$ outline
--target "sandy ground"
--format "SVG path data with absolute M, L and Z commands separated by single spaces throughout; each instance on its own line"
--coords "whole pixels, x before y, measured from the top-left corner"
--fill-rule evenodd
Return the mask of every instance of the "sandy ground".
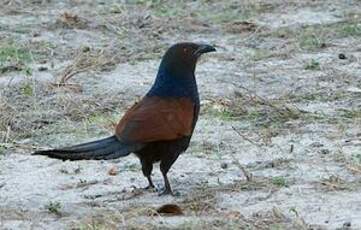
M 127 1 L 43 0 L 1 0 L 0 23 L 0 229 L 349 229 L 361 229 L 361 80 L 361 26 L 360 1 L 280 1 L 181 1 L 177 2 L 132 0 Z M 201 59 L 196 71 L 202 102 L 202 111 L 189 149 L 178 159 L 169 174 L 176 196 L 158 196 L 156 192 L 140 190 L 147 184 L 135 156 L 109 161 L 64 162 L 30 154 L 34 149 L 61 146 L 97 139 L 111 134 L 115 123 L 127 108 L 140 98 L 152 84 L 162 54 L 169 45 L 178 41 L 201 41 L 216 45 L 218 52 Z M 158 213 L 156 209 L 165 204 L 177 204 L 184 215 L 169 216 Z M 158 187 L 162 187 L 162 178 L 156 165 L 154 172 L 154 180 Z M 244 171 L 251 176 L 247 181 Z

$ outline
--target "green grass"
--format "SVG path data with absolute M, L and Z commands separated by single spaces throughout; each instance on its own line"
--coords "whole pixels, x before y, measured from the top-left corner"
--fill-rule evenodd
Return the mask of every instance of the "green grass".
M 5 154 L 6 147 L 0 144 L 0 156 Z
M 269 128 L 275 128 L 280 127 L 286 122 L 292 120 L 296 120 L 306 115 L 301 113 L 298 109 L 276 101 L 270 101 L 266 100 L 262 102 L 263 101 L 249 101 L 241 99 L 235 99 L 232 104 L 221 108 L 216 108 L 215 106 L 211 106 L 202 110 L 208 115 L 217 118 L 224 121 L 246 121 L 258 127 Z
M 21 90 L 21 94 L 25 96 L 33 96 L 33 94 L 34 94 L 32 85 L 29 83 L 28 83 L 24 85 L 19 89 Z
M 175 2 L 171 5 L 161 4 L 155 3 L 157 4 L 153 4 L 152 9 L 152 10 L 156 16 L 163 17 L 168 17 L 170 18 L 180 16 L 185 16 L 186 12 L 183 10 L 187 8 L 186 7 L 185 5 L 175 1 Z M 177 6 L 174 6 L 173 4 L 177 4 Z
M 130 4 L 143 4 L 147 5 L 160 4 L 162 3 L 162 0 L 128 0 L 127 2 Z
M 361 165 L 361 153 L 357 153 L 359 154 L 353 154 L 351 157 L 353 163 Z
M 251 17 L 251 13 L 248 11 L 246 11 L 242 12 L 242 11 L 238 9 L 234 9 L 229 11 L 226 10 L 218 12 L 210 13 L 208 12 L 204 12 L 199 15 L 201 18 L 205 18 L 208 21 L 210 21 L 216 24 L 221 23 L 227 23 L 233 21 L 241 21 L 249 19 Z
M 237 107 L 228 107 L 219 109 L 217 108 L 210 107 L 204 109 L 205 113 L 213 117 L 215 117 L 221 120 L 225 121 L 229 121 L 239 119 L 244 116 L 246 115 L 246 111 L 242 110 Z
M 311 25 L 298 28 L 281 28 L 275 31 L 273 31 L 265 35 L 282 38 L 293 39 L 296 43 L 298 48 L 305 51 L 314 51 L 319 49 L 326 48 L 329 43 L 334 39 L 349 37 L 361 37 L 361 23 L 356 22 L 352 21 L 346 22 L 340 22 L 331 24 L 319 25 Z
M 90 114 L 88 117 L 88 121 L 90 124 L 103 125 L 116 124 L 119 119 L 120 115 L 121 114 L 115 113 L 111 113 L 113 114 L 107 113 L 93 113 L 95 114 Z
M 130 164 L 126 164 L 122 167 L 122 171 L 132 171 L 136 172 L 140 170 L 141 170 L 140 165 L 135 163 L 128 163 Z
M 311 61 L 305 65 L 305 69 L 308 70 L 320 70 L 321 68 L 320 69 L 320 64 L 317 60 L 311 59 Z
M 223 110 L 221 111 L 214 111 L 213 115 L 217 117 L 222 120 L 227 121 L 229 121 L 235 118 L 237 116 L 231 111 L 227 110 Z
M 285 187 L 287 186 L 287 182 L 285 178 L 281 176 L 276 176 L 278 177 L 273 177 L 271 181 L 273 185 L 276 185 L 278 187 Z
M 350 97 L 350 95 L 348 92 L 340 91 L 324 92 L 326 91 L 319 91 L 312 93 L 310 92 L 302 94 L 292 94 L 288 95 L 282 99 L 288 100 L 294 103 L 297 102 L 308 102 L 313 101 L 326 102 L 330 102 L 343 99 L 346 99 Z
M 241 4 L 236 1 L 226 1 L 221 4 L 216 1 L 203 0 L 196 3 L 200 6 L 196 6 L 189 1 L 174 1 L 152 0 L 130 0 L 129 3 L 134 4 L 146 6 L 155 16 L 172 18 L 177 17 L 181 17 L 192 16 L 192 18 L 200 20 L 206 22 L 210 24 L 217 24 L 228 23 L 238 21 L 242 21 L 247 20 L 263 12 L 270 11 L 268 10 L 273 9 L 271 5 L 267 4 L 257 3 L 249 3 Z
M 28 50 L 20 45 L 15 43 L 5 43 L 0 45 L 0 66 L 6 63 L 7 62 L 21 62 L 26 63 L 31 61 L 31 56 L 29 50 Z
M 285 228 L 283 224 L 275 223 L 277 224 L 273 224 L 269 226 L 270 230 L 285 230 Z
M 361 117 L 361 110 L 357 109 L 349 109 L 351 110 L 344 109 L 339 110 L 341 111 L 341 117 L 347 118 L 350 119 L 360 119 Z
M 292 40 L 294 45 L 300 49 L 308 51 L 313 51 L 325 47 L 327 43 L 329 34 L 325 27 L 322 27 L 318 25 L 316 26 L 308 26 L 300 28 L 281 28 L 277 30 L 273 31 L 268 34 L 270 36 L 282 38 L 286 38 Z
M 352 36 L 358 37 L 361 36 L 361 23 L 350 23 L 341 25 L 340 26 L 338 29 L 338 34 L 343 37 L 347 37 Z
M 169 18 L 180 16 L 185 16 L 187 7 L 184 1 L 172 1 L 152 0 L 130 0 L 129 3 L 132 4 L 143 5 L 150 9 L 152 13 L 156 16 L 161 17 L 171 17 Z
M 304 50 L 308 50 L 310 51 L 318 49 L 325 47 L 326 42 L 327 44 L 326 37 L 326 36 L 321 33 L 317 33 L 317 31 L 314 31 L 313 28 L 308 29 L 310 30 L 306 29 L 303 33 L 302 32 L 298 39 L 299 47 Z
M 220 4 L 215 4 L 203 3 L 204 5 L 199 12 L 194 12 L 197 17 L 202 20 L 206 21 L 210 23 L 215 24 L 229 23 L 237 21 L 244 21 L 249 20 L 254 17 L 261 13 L 266 12 L 272 9 L 269 5 L 265 4 L 256 3 L 244 4 L 240 4 L 235 1 L 230 1 Z
M 10 71 L 15 71 L 13 70 L 19 71 L 23 70 L 27 74 L 31 73 L 31 69 L 25 65 L 31 61 L 31 55 L 29 50 L 21 45 L 14 42 L 3 42 L 3 40 L 0 44 L 0 73 L 4 73 Z
M 61 215 L 61 210 L 62 206 L 60 202 L 54 202 L 50 201 L 45 207 L 49 212 L 57 215 Z
M 253 61 L 257 61 L 265 59 L 272 57 L 273 54 L 270 50 L 266 49 L 253 49 L 251 53 L 250 57 Z

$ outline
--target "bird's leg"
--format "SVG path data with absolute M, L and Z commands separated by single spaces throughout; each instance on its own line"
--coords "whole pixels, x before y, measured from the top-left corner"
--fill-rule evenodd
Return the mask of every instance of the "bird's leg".
M 155 187 L 152 181 L 151 174 L 153 168 L 153 164 L 152 163 L 147 161 L 143 161 L 141 160 L 142 167 L 142 171 L 145 177 L 147 178 L 148 182 L 148 186 L 143 189 L 148 190 L 150 190 L 155 188 Z
M 173 195 L 173 194 L 169 181 L 167 177 L 167 174 L 162 172 L 162 173 L 164 180 L 164 185 L 165 185 L 164 189 L 160 194 L 159 192 L 160 197 L 162 195 Z
M 175 153 L 175 154 L 169 156 L 169 155 L 165 158 L 161 160 L 160 167 L 164 180 L 164 190 L 158 195 L 169 195 L 167 194 L 173 195 L 172 189 L 168 179 L 167 174 L 169 170 L 178 157 L 179 155 L 179 153 Z
M 147 175 L 148 183 L 149 183 L 148 186 L 143 189 L 149 190 L 147 189 L 154 189 L 155 187 L 153 183 L 150 174 L 148 177 Z

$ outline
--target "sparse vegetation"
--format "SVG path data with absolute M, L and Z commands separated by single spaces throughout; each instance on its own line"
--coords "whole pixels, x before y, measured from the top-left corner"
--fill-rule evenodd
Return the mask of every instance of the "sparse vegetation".
M 304 26 L 300 28 L 295 28 L 283 27 L 271 32 L 270 34 L 266 33 L 268 37 L 268 35 L 283 38 L 292 39 L 298 42 L 295 45 L 303 51 L 314 51 L 319 50 L 323 48 L 327 48 L 330 44 L 332 40 L 340 38 L 355 37 L 361 36 L 361 25 L 357 22 L 350 21 L 348 22 L 342 22 L 332 23 L 324 25 L 312 25 Z
M 78 230 L 132 229 L 336 229 L 345 226 L 338 221 L 345 218 L 345 213 L 358 212 L 361 166 L 359 125 L 361 120 L 359 70 L 361 26 L 358 1 L 226 1 L 204 0 L 195 1 L 143 0 L 119 1 L 107 4 L 102 1 L 81 1 L 81 5 L 70 1 L 17 1 L 6 1 L 1 5 L 0 32 L 0 224 L 63 229 L 65 225 Z M 215 45 L 217 52 L 200 61 L 196 71 L 202 107 L 190 148 L 179 159 L 169 174 L 176 197 L 158 197 L 154 192 L 141 189 L 146 183 L 137 159 L 133 156 L 112 161 L 63 162 L 29 155 L 36 149 L 71 145 L 113 134 L 114 127 L 125 111 L 142 96 L 153 82 L 161 56 L 168 46 L 179 41 L 199 41 Z M 155 210 L 166 202 L 177 204 L 185 214 L 180 218 L 159 216 Z M 159 166 L 155 165 L 153 179 L 157 189 L 163 186 Z M 351 221 L 344 225 L 359 229 L 358 222 Z M 318 202 L 320 194 L 327 202 Z M 304 186 L 308 190 L 298 196 Z
M 233 111 L 230 111 L 225 108 L 218 109 L 216 108 L 209 108 L 207 111 L 208 114 L 212 116 L 216 117 L 222 120 L 227 121 L 233 120 L 239 118 L 239 115 Z
M 251 59 L 255 61 L 263 60 L 273 56 L 273 54 L 270 50 L 264 49 L 254 49 L 251 55 Z
M 305 65 L 305 69 L 308 70 L 318 70 L 322 69 L 320 67 L 320 63 L 317 61 L 313 59 L 311 61 Z
M 5 146 L 4 146 L 0 144 L 0 156 L 4 154 L 6 149 Z
M 352 110 L 346 109 L 341 109 L 340 111 L 342 116 L 349 119 L 361 119 L 361 110 L 355 109 L 350 109 Z
M 281 176 L 276 176 L 278 177 L 273 177 L 272 180 L 272 184 L 273 184 L 279 187 L 286 187 L 287 185 L 286 179 L 285 178 Z
M 240 121 L 240 120 L 249 122 L 257 127 L 279 127 L 283 126 L 285 122 L 298 119 L 303 117 L 304 113 L 296 107 L 286 104 L 282 102 L 278 101 L 267 100 L 263 98 L 256 95 L 247 94 L 239 97 L 229 103 L 223 103 L 221 100 L 220 104 L 216 103 L 209 105 L 204 109 L 207 115 L 218 118 L 225 121 Z
M 361 154 L 354 154 L 352 157 L 352 158 L 357 164 L 361 164 Z
M 326 47 L 327 42 L 325 36 L 325 35 L 321 34 L 323 33 L 312 27 L 309 27 L 302 31 L 298 36 L 300 36 L 298 39 L 299 45 L 301 49 L 306 50 L 314 50 Z
M 336 175 L 332 175 L 328 177 L 322 179 L 320 183 L 321 184 L 321 188 L 326 191 L 348 190 L 351 190 L 357 188 L 361 185 L 361 181 L 360 180 L 352 181 L 347 181 L 343 179 Z
M 139 165 L 140 164 L 131 163 L 133 164 L 127 164 L 123 165 L 122 170 L 127 171 L 132 171 L 137 172 L 142 169 L 141 168 Z
M 28 84 L 23 85 L 20 90 L 21 90 L 22 95 L 27 96 L 33 96 L 33 89 L 31 84 L 30 83 L 26 83 Z
M 62 206 L 61 203 L 56 201 L 57 202 L 50 201 L 45 207 L 49 212 L 57 215 L 61 215 L 61 210 Z
M 361 24 L 359 23 L 346 23 L 341 25 L 339 30 L 340 36 L 345 37 L 347 37 L 352 36 L 357 37 L 361 36 Z
M 0 64 L 3 65 L 6 63 L 25 63 L 30 61 L 31 60 L 31 56 L 30 55 L 29 50 L 28 50 L 20 44 L 18 44 L 14 42 L 2 42 L 0 46 Z
M 31 61 L 31 55 L 28 49 L 22 45 L 14 42 L 4 41 L 0 41 L 0 74 L 3 74 L 7 72 L 14 71 L 19 71 L 24 70 L 28 71 L 28 67 L 25 65 Z

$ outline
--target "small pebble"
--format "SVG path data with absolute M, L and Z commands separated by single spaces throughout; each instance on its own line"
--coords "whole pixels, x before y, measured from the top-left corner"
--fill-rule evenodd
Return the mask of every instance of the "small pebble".
M 326 149 L 323 149 L 319 152 L 321 152 L 321 154 L 326 155 L 330 153 L 330 150 Z
M 348 221 L 343 223 L 343 227 L 351 227 L 351 222 Z
M 90 51 L 90 47 L 88 46 L 86 46 L 82 48 L 82 51 L 85 52 L 89 52 Z
M 76 174 L 80 173 L 81 172 L 81 168 L 79 167 L 75 169 L 74 172 Z
M 321 143 L 319 142 L 315 142 L 310 145 L 312 147 L 319 148 L 317 147 L 321 147 L 325 146 Z
M 227 169 L 228 168 L 228 164 L 224 162 L 222 163 L 221 164 L 221 168 L 223 169 Z
M 343 59 L 341 60 L 347 59 L 345 55 L 346 54 L 341 53 L 338 55 L 339 59 Z
M 108 175 L 113 176 L 117 175 L 118 174 L 118 170 L 116 166 L 112 166 L 108 172 Z
M 44 66 L 40 66 L 38 69 L 38 71 L 44 71 L 48 70 L 48 68 Z
M 174 196 L 179 197 L 181 196 L 181 193 L 179 191 L 175 191 L 177 192 L 174 192 Z

